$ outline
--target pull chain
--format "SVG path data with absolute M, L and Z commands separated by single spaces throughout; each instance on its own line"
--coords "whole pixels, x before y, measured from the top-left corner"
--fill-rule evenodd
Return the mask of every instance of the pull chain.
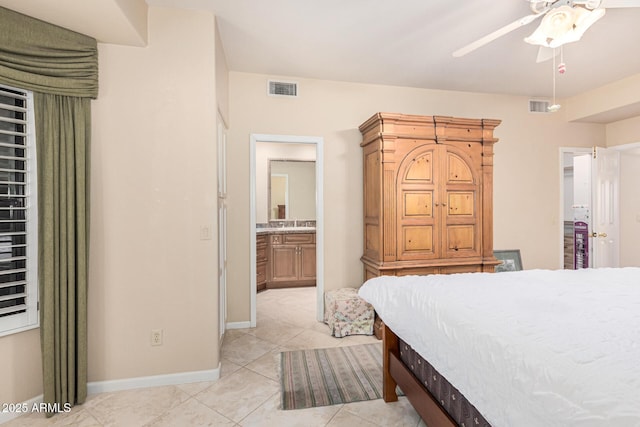
M 553 58 L 553 104 L 546 109 L 550 112 L 557 112 L 561 107 L 561 105 L 556 103 L 556 58 L 555 49 L 554 47 Z M 563 71 L 560 71 L 560 67 L 557 71 L 564 74 L 564 62 L 562 62 L 562 56 L 561 59 L 561 67 Z M 563 51 L 561 46 L 561 57 Z

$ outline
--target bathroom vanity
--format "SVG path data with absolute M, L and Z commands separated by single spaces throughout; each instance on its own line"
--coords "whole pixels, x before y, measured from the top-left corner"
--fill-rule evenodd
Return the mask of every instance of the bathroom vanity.
M 257 290 L 288 287 L 316 286 L 316 235 L 314 226 L 290 226 L 285 224 L 281 226 L 258 227 L 256 233 L 256 272 Z

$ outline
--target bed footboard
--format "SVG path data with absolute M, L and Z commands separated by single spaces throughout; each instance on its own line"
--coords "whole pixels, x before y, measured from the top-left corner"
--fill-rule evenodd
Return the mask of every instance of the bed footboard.
M 385 402 L 393 402 L 398 400 L 396 389 L 396 384 L 401 389 L 420 416 L 429 427 L 456 427 L 456 423 L 437 402 L 431 394 L 415 377 L 407 367 L 401 362 L 398 337 L 383 322 L 382 326 L 383 338 L 383 398 Z

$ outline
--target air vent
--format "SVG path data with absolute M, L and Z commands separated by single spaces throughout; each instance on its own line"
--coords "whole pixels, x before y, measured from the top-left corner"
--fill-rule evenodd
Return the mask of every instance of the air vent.
M 548 109 L 550 105 L 550 102 L 546 100 L 529 100 L 529 112 L 536 113 L 548 113 L 549 111 Z
M 276 81 L 268 80 L 268 94 L 273 96 L 277 96 L 298 97 L 298 90 L 297 83 L 293 82 L 288 82 Z

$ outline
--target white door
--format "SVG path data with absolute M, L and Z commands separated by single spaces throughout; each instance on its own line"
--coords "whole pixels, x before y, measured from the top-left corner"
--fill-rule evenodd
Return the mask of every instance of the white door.
M 591 266 L 594 268 L 619 266 L 619 248 L 620 226 L 619 209 L 620 153 L 615 150 L 595 147 L 592 165 L 592 199 L 593 205 L 592 214 L 591 245 L 592 261 Z

